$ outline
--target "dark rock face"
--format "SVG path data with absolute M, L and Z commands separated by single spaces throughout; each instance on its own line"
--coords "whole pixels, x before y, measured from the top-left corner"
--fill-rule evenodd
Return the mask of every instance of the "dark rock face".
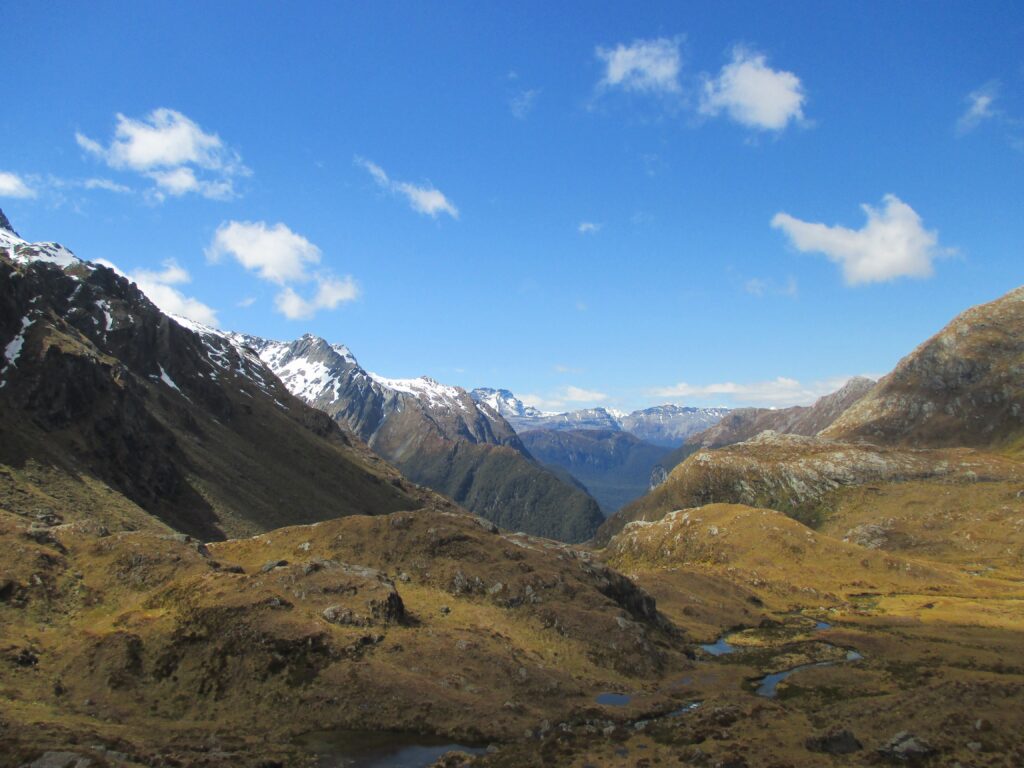
M 4 213 L 2 209 L 0 209 L 0 229 L 6 230 L 16 236 L 18 236 L 17 232 L 13 228 L 10 222 Z
M 851 754 L 861 750 L 863 746 L 849 729 L 836 729 L 822 735 L 808 738 L 806 742 L 806 747 L 809 751 L 835 755 Z
M 476 401 L 468 392 L 425 378 L 409 380 L 387 380 L 364 371 L 348 349 L 309 335 L 287 344 L 246 336 L 236 337 L 262 357 L 296 395 L 366 441 L 373 450 L 397 466 L 410 479 L 446 495 L 472 511 L 506 528 L 573 542 L 589 539 L 604 518 L 597 503 L 584 489 L 571 485 L 535 462 L 517 434 L 496 409 Z
M 879 755 L 893 762 L 914 765 L 919 764 L 934 755 L 936 751 L 928 742 L 906 731 L 902 731 L 897 734 L 878 750 Z

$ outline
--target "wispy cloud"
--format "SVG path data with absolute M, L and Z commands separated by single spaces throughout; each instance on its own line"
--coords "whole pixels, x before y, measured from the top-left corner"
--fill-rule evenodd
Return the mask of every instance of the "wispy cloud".
M 716 116 L 724 112 L 733 120 L 748 127 L 768 131 L 782 131 L 789 123 L 804 121 L 803 108 L 806 97 L 801 80 L 792 72 L 770 69 L 765 56 L 738 45 L 733 51 L 732 60 L 724 66 L 716 77 L 705 77 L 702 98 L 698 109 L 703 115 Z
M 783 377 L 758 382 L 740 383 L 730 381 L 700 385 L 694 385 L 684 382 L 669 386 L 653 388 L 649 393 L 652 397 L 672 399 L 682 403 L 692 402 L 734 407 L 745 406 L 770 407 L 787 407 L 795 405 L 809 405 L 819 398 L 840 389 L 851 377 L 847 376 L 805 383 L 793 378 Z
M 577 231 L 581 234 L 595 234 L 603 228 L 603 224 L 589 221 L 583 221 L 578 224 Z
M 25 179 L 19 175 L 12 172 L 0 171 L 0 197 L 21 198 L 33 198 L 37 196 L 37 191 L 27 183 Z
M 91 190 L 102 190 L 122 194 L 129 194 L 133 191 L 129 187 L 105 178 L 89 178 L 82 181 L 81 185 L 84 189 Z
M 391 179 L 382 167 L 365 158 L 355 157 L 355 163 L 364 168 L 381 188 L 406 198 L 413 210 L 436 218 L 441 214 L 446 214 L 457 220 L 459 216 L 459 212 L 456 206 L 439 190 L 429 184 L 421 185 Z
M 637 39 L 628 44 L 619 44 L 612 48 L 597 46 L 595 56 L 604 63 L 604 74 L 597 87 L 603 90 L 613 89 L 652 94 L 680 94 L 682 89 L 678 78 L 682 67 L 680 49 L 681 39 L 660 37 L 652 39 Z
M 753 277 L 743 282 L 743 291 L 756 297 L 773 296 L 780 296 L 794 299 L 799 294 L 798 283 L 795 277 L 789 276 L 785 281 L 781 282 L 768 278 Z
M 79 132 L 75 136 L 77 144 L 89 154 L 101 160 L 111 169 L 138 173 L 154 183 L 149 196 L 158 201 L 193 193 L 212 199 L 225 200 L 235 197 L 234 179 L 252 174 L 242 162 L 239 154 L 227 146 L 216 133 L 206 133 L 196 122 L 176 110 L 159 107 L 140 120 L 117 113 L 114 137 L 107 146 Z
M 822 253 L 831 261 L 840 265 L 847 285 L 889 281 L 901 277 L 925 278 L 933 275 L 933 261 L 945 251 L 939 248 L 937 231 L 925 229 L 920 216 L 908 205 L 894 195 L 888 193 L 883 199 L 883 208 L 879 210 L 867 204 L 861 206 L 867 216 L 867 222 L 858 230 L 803 221 L 781 212 L 772 217 L 771 226 L 786 233 L 795 248 L 801 251 Z
M 514 117 L 519 120 L 525 120 L 536 105 L 537 100 L 541 92 L 539 89 L 522 89 L 515 92 L 509 99 L 509 110 Z
M 992 81 L 968 94 L 965 100 L 967 107 L 957 121 L 956 130 L 959 135 L 964 135 L 972 131 L 985 121 L 997 117 L 1000 113 L 993 107 L 999 95 L 999 85 L 998 81 Z
M 317 246 L 282 223 L 270 226 L 265 222 L 249 222 L 229 221 L 221 224 L 206 251 L 207 259 L 216 264 L 229 255 L 245 268 L 263 279 L 282 287 L 275 298 L 275 309 L 290 319 L 301 319 L 310 317 L 320 310 L 331 310 L 358 297 L 359 289 L 353 278 L 349 276 L 338 278 L 327 272 L 310 270 L 321 262 L 322 252 Z M 316 287 L 311 297 L 305 298 L 296 291 L 292 284 L 315 282 Z

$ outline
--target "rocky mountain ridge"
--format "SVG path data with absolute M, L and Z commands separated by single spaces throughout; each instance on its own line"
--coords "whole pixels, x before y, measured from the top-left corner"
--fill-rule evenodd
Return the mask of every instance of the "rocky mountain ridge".
M 825 430 L 823 434 L 831 438 L 865 440 L 878 443 L 917 446 L 1000 446 L 1016 443 L 1024 434 L 1024 287 L 1020 287 L 993 301 L 966 310 L 899 362 L 894 370 L 878 382 L 877 386 Z
M 364 370 L 349 349 L 308 334 L 290 343 L 233 333 L 232 340 L 256 353 L 277 375 L 291 392 L 353 432 L 411 479 L 447 495 L 474 512 L 510 529 L 576 542 L 589 538 L 603 519 L 599 506 L 583 489 L 566 482 L 534 461 L 520 439 L 496 407 L 476 399 L 459 387 L 445 385 L 427 377 L 412 379 L 387 378 Z
M 0 412 L 0 462 L 6 466 L 3 506 L 27 515 L 44 514 L 55 488 L 82 508 L 91 508 L 109 528 L 136 527 L 150 515 L 179 531 L 210 540 L 356 513 L 369 514 L 422 507 L 423 493 L 321 413 L 294 398 L 259 357 L 221 335 L 193 330 L 162 313 L 133 283 L 107 267 L 80 260 L 65 247 L 51 243 L 29 243 L 7 229 L 0 232 Z

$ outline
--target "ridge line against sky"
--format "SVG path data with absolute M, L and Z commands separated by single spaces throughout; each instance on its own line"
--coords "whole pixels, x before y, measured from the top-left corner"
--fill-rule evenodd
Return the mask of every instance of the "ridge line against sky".
M 117 265 L 163 309 L 204 323 L 276 338 L 294 338 L 309 331 L 349 346 L 374 369 L 399 377 L 422 373 L 456 385 L 506 387 L 545 411 L 599 405 L 627 410 L 663 402 L 720 406 L 808 404 L 856 374 L 877 376 L 960 311 L 1019 285 L 1024 137 L 1024 62 L 1019 52 L 1024 13 L 1011 3 L 989 3 L 917 13 L 879 8 L 884 33 L 865 25 L 851 2 L 801 17 L 809 6 L 732 3 L 688 15 L 663 4 L 586 16 L 586 5 L 521 12 L 454 5 L 449 27 L 419 8 L 412 28 L 395 23 L 399 8 L 300 7 L 289 18 L 270 8 L 255 12 L 208 62 L 216 78 L 198 79 L 188 51 L 205 49 L 242 5 L 224 4 L 201 30 L 188 23 L 202 8 L 186 3 L 144 28 L 101 5 L 91 18 L 72 6 L 55 30 L 32 4 L 14 4 L 11 15 L 26 39 L 60 45 L 77 56 L 40 66 L 14 62 L 12 102 L 36 104 L 0 129 L 0 201 L 24 236 L 62 240 L 84 258 Z M 845 53 L 841 62 L 804 40 L 825 29 Z M 126 40 L 109 61 L 88 53 L 89 38 Z M 288 60 L 289 41 L 314 26 L 321 34 Z M 986 46 L 957 43 L 970 28 Z M 999 28 L 984 25 L 986 12 L 1004 20 Z

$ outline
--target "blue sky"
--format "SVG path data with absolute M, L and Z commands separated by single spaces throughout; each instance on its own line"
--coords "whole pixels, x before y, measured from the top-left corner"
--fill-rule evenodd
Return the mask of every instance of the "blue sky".
M 390 377 L 427 374 L 449 384 L 506 387 L 551 410 L 599 404 L 627 409 L 656 403 L 790 405 L 830 390 L 850 374 L 881 374 L 961 310 L 1021 285 L 1024 232 L 1024 7 L 1017 3 L 674 3 L 325 3 L 26 3 L 5 2 L 4 116 L 0 123 L 0 204 L 26 239 L 62 241 L 83 258 L 107 260 L 135 277 L 159 304 L 238 330 L 284 340 L 309 332 L 349 345 L 365 367 Z

